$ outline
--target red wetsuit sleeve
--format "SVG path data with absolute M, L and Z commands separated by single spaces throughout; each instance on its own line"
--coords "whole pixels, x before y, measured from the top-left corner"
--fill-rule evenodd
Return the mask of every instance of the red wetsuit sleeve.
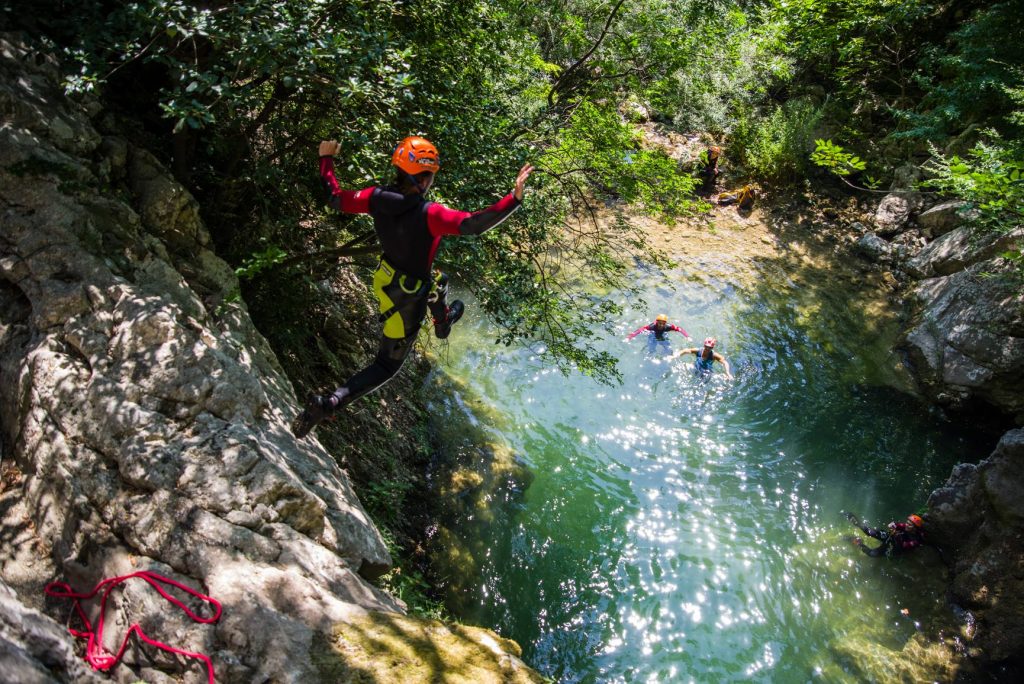
M 642 332 L 646 330 L 650 330 L 653 324 L 649 324 L 641 327 L 634 331 L 629 335 L 628 334 L 627 340 L 630 340 Z
M 346 213 L 360 214 L 369 212 L 369 201 L 375 187 L 371 187 L 356 191 L 341 189 L 335 176 L 333 158 L 329 156 L 320 157 L 320 173 L 322 185 L 327 196 L 328 204 L 337 210 Z
M 672 331 L 675 331 L 679 332 L 685 336 L 683 337 L 689 337 L 688 333 L 683 329 L 680 327 L 674 325 L 670 325 L 668 329 Z
M 506 219 L 521 203 L 510 193 L 487 209 L 472 213 L 452 209 L 437 203 L 429 204 L 427 211 L 427 222 L 430 233 L 435 236 L 448 235 L 478 235 L 496 226 Z

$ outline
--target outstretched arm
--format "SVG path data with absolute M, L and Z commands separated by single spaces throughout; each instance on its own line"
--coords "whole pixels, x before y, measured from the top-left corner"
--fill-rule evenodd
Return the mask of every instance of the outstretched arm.
M 649 329 L 650 325 L 641 326 L 641 327 L 629 334 L 626 339 L 631 340 L 639 334 L 644 331 Z
M 688 349 L 683 349 L 676 352 L 671 355 L 669 359 L 675 358 L 687 354 L 697 354 L 700 350 L 696 348 L 686 348 Z
M 679 332 L 684 335 L 685 339 L 691 339 L 686 330 L 673 324 L 668 327 L 668 330 L 673 331 Z
M 715 353 L 714 355 L 714 359 L 722 364 L 725 370 L 726 378 L 731 379 L 733 378 L 729 364 L 725 357 L 719 354 Z
M 369 201 L 374 189 L 373 187 L 357 191 L 345 190 L 341 189 L 334 173 L 334 164 L 333 155 L 340 153 L 340 142 L 332 141 L 322 141 L 319 146 L 321 183 L 327 196 L 328 204 L 337 210 L 346 213 L 369 213 Z
M 427 211 L 428 227 L 432 235 L 478 235 L 500 224 L 517 208 L 521 202 L 527 180 L 534 169 L 533 165 L 525 164 L 518 173 L 513 191 L 487 209 L 473 213 L 452 209 L 436 203 L 429 205 Z

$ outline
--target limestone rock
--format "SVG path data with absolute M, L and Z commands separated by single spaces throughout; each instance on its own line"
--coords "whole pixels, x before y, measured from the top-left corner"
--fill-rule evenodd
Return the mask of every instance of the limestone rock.
M 43 614 L 24 605 L 9 586 L 0 579 L 0 671 L 3 681 L 21 684 L 59 684 L 63 682 L 74 682 L 84 684 L 97 684 L 107 680 L 94 674 L 84 660 L 75 653 L 72 638 L 65 627 Z
M 881 201 L 876 209 L 873 219 L 876 233 L 884 238 L 890 238 L 905 230 L 908 226 L 915 207 L 915 201 L 912 194 L 900 192 L 887 195 Z
M 923 176 L 921 169 L 917 165 L 910 163 L 899 166 L 894 170 L 893 179 L 889 189 L 893 191 L 900 190 L 909 190 L 913 189 Z
M 858 239 L 855 245 L 857 251 L 872 261 L 879 262 L 885 262 L 889 261 L 892 255 L 892 245 L 887 241 L 874 233 L 867 233 Z
M 942 277 L 930 278 L 920 282 L 913 292 L 919 310 L 902 343 L 923 394 L 932 400 L 955 409 L 965 407 L 968 402 L 982 400 L 1005 414 L 1024 419 L 1024 357 L 1024 295 L 1009 277 L 979 278 L 973 268 Z M 1001 267 L 996 260 L 977 264 L 977 270 L 998 273 Z
M 85 111 L 66 101 L 22 47 L 0 40 L 4 110 L 10 121 L 0 131 L 0 415 L 5 458 L 23 466 L 19 487 L 4 494 L 18 501 L 55 578 L 73 578 L 77 587 L 90 588 L 103 577 L 151 567 L 207 592 L 224 603 L 224 618 L 214 627 L 177 624 L 161 598 L 144 587 L 130 587 L 112 598 L 111 609 L 123 626 L 139 620 L 178 645 L 216 654 L 219 681 L 314 682 L 314 669 L 306 655 L 314 633 L 369 610 L 402 611 L 402 605 L 364 580 L 392 563 L 385 546 L 340 467 L 314 439 L 296 442 L 287 425 L 298 405 L 288 378 L 240 304 L 224 304 L 224 294 L 238 287 L 230 268 L 213 254 L 195 202 L 151 154 L 94 132 Z M 142 650 L 148 655 L 128 662 L 150 682 L 194 666 Z M 20 548 L 0 548 L 2 577 L 29 583 L 31 573 L 18 570 Z M 123 176 L 133 202 L 103 195 L 101 179 Z
M 1007 234 L 979 236 L 970 226 L 962 226 L 944 235 L 931 243 L 907 263 L 907 271 L 920 279 L 953 274 L 980 262 L 990 259 L 997 254 L 1006 250 L 1024 237 L 1024 228 Z
M 917 218 L 917 224 L 928 237 L 937 238 L 942 236 L 963 224 L 968 218 L 967 205 L 958 199 L 937 204 L 920 213 Z

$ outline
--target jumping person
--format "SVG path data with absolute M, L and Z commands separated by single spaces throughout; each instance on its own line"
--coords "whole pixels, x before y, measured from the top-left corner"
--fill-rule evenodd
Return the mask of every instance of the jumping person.
M 329 395 L 313 395 L 293 423 L 292 430 L 296 437 L 302 438 L 333 412 L 381 386 L 399 371 L 411 349 L 428 308 L 432 314 L 436 336 L 445 338 L 464 308 L 459 300 L 447 305 L 447 276 L 432 271 L 432 264 L 443 235 L 478 235 L 503 222 L 521 203 L 526 182 L 535 167 L 529 164 L 523 165 L 516 178 L 513 191 L 488 208 L 474 213 L 459 211 L 427 200 L 425 196 L 440 168 L 439 156 L 435 146 L 424 138 L 413 136 L 402 140 L 393 152 L 392 163 L 397 169 L 397 177 L 392 185 L 381 187 L 372 186 L 356 191 L 341 189 L 335 176 L 333 156 L 340 152 L 341 145 L 333 140 L 321 142 L 319 146 L 321 180 L 331 206 L 344 213 L 368 213 L 372 218 L 383 253 L 373 279 L 374 291 L 378 299 L 383 330 L 378 352 L 373 362 Z
M 639 334 L 646 331 L 652 333 L 656 340 L 661 341 L 666 339 L 666 333 L 672 331 L 682 333 L 686 339 L 690 339 L 688 333 L 683 329 L 673 324 L 668 324 L 668 319 L 666 314 L 659 314 L 654 322 L 639 328 L 627 336 L 626 340 L 631 340 Z
M 725 375 L 727 379 L 732 379 L 730 366 L 725 357 L 713 351 L 717 342 L 716 338 L 709 337 L 704 340 L 703 348 L 687 348 L 675 353 L 672 358 L 686 354 L 692 354 L 696 355 L 694 367 L 695 373 L 706 379 L 712 373 L 714 361 L 716 361 L 722 364 L 725 370 Z
M 887 525 L 885 530 L 871 528 L 862 523 L 856 515 L 844 512 L 845 517 L 865 534 L 882 542 L 879 546 L 872 548 L 865 545 L 862 539 L 855 537 L 852 541 L 854 545 L 859 547 L 865 554 L 874 557 L 895 555 L 911 551 L 922 545 L 924 541 L 923 521 L 920 516 L 913 514 L 907 516 L 906 522 L 891 522 Z

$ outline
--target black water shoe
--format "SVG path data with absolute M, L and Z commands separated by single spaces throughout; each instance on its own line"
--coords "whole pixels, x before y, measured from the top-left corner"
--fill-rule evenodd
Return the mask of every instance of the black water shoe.
M 292 424 L 292 431 L 295 437 L 300 439 L 305 437 L 315 426 L 332 415 L 336 407 L 329 396 L 311 395 L 304 409 L 295 419 Z
M 444 339 L 448 337 L 451 331 L 451 326 L 462 317 L 465 309 L 463 302 L 460 300 L 456 300 L 448 307 L 446 316 L 443 321 L 439 321 L 435 320 L 434 324 L 435 334 L 437 338 Z

